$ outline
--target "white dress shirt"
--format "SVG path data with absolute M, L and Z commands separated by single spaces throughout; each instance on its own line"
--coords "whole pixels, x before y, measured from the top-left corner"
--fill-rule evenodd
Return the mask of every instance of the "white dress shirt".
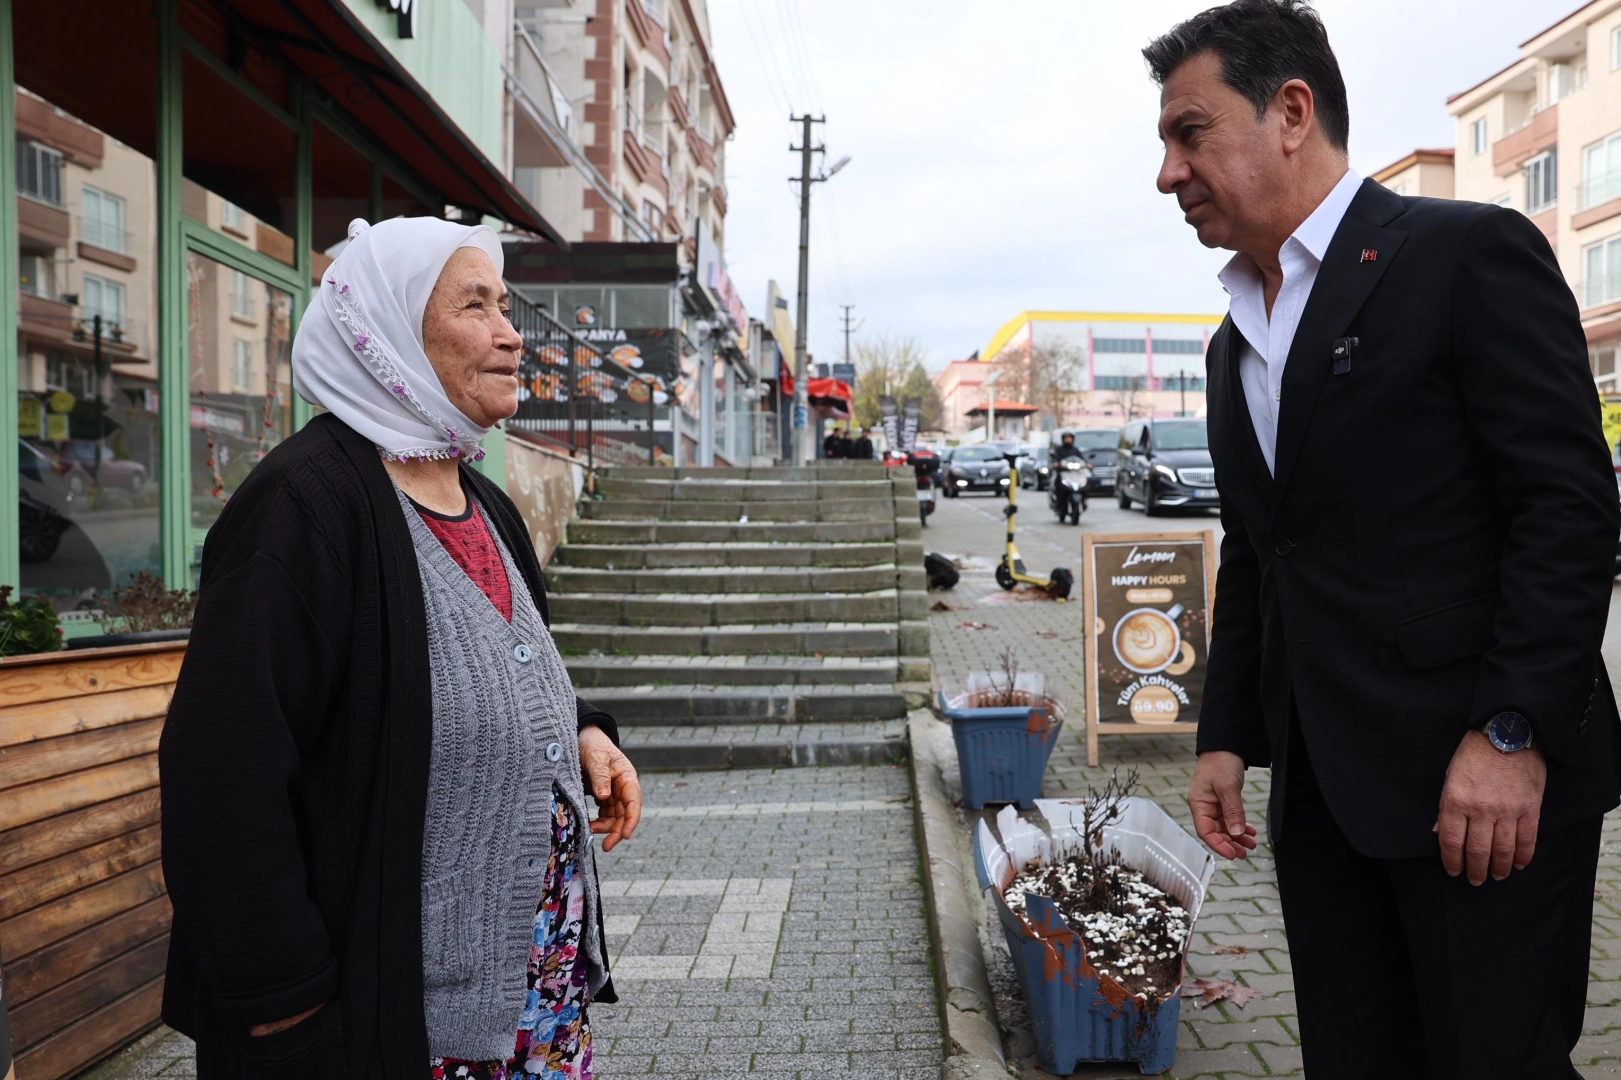
M 1361 178 L 1349 169 L 1316 209 L 1281 247 L 1278 258 L 1284 279 L 1268 319 L 1261 272 L 1249 254 L 1236 254 L 1217 276 L 1230 296 L 1230 317 L 1245 341 L 1239 359 L 1239 374 L 1255 432 L 1269 472 L 1273 472 L 1283 377 L 1288 355 L 1327 248 L 1361 184 Z

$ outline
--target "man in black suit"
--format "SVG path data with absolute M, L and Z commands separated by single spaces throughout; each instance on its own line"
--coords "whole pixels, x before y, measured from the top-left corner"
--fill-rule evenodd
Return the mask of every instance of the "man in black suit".
M 859 428 L 857 437 L 854 441 L 851 456 L 854 460 L 869 461 L 873 459 L 873 444 L 865 428 Z
M 1204 245 L 1238 252 L 1221 275 L 1232 306 L 1207 355 L 1210 441 L 1225 528 L 1190 804 L 1198 834 L 1221 856 L 1240 859 L 1257 844 L 1240 796 L 1245 767 L 1273 768 L 1268 822 L 1291 955 L 1305 1065 L 1310 1077 L 1576 1077 L 1569 1055 L 1581 1032 L 1601 816 L 1618 804 L 1618 715 L 1599 651 L 1608 612 L 1621 511 L 1575 301 L 1541 232 L 1518 212 L 1488 205 L 1401 197 L 1349 172 L 1346 90 L 1322 24 L 1304 0 L 1239 0 L 1196 16 L 1144 50 L 1162 93 L 1160 191 L 1173 194 Z

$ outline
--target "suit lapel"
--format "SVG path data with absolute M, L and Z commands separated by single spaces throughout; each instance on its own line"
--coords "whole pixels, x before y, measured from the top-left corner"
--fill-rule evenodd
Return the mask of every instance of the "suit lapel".
M 1383 226 L 1402 212 L 1401 199 L 1374 181 L 1366 180 L 1348 210 L 1327 249 L 1291 347 L 1284 372 L 1275 457 L 1274 507 L 1282 501 L 1327 372 L 1331 369 L 1332 340 L 1341 337 L 1376 287 L 1408 235 L 1404 232 Z
M 1221 369 L 1224 394 L 1228 400 L 1229 415 L 1233 417 L 1232 436 L 1253 488 L 1262 500 L 1270 506 L 1272 501 L 1273 477 L 1268 470 L 1255 433 L 1253 418 L 1249 410 L 1240 375 L 1240 362 L 1245 340 L 1229 316 L 1222 328 L 1220 353 L 1215 358 Z

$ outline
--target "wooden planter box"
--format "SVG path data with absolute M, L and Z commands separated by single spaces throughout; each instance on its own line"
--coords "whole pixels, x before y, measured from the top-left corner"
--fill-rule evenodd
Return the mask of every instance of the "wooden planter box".
M 32 655 L 0 661 L 0 945 L 17 1080 L 53 1080 L 73 1074 L 125 1045 L 159 1020 L 171 912 L 160 864 L 158 740 L 186 647 L 182 641 Z

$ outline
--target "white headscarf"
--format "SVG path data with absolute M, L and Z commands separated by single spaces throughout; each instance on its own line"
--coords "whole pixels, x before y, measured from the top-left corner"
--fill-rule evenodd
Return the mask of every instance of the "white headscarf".
M 476 247 L 490 256 L 499 275 L 504 265 L 499 236 L 488 226 L 466 226 L 433 217 L 391 218 L 372 227 L 357 217 L 348 228 L 349 241 L 328 269 L 298 330 L 292 351 L 294 387 L 302 398 L 327 410 L 375 444 L 385 459 L 483 458 L 479 443 L 489 430 L 474 423 L 450 401 L 423 348 L 423 322 L 427 301 L 447 261 L 459 247 Z

